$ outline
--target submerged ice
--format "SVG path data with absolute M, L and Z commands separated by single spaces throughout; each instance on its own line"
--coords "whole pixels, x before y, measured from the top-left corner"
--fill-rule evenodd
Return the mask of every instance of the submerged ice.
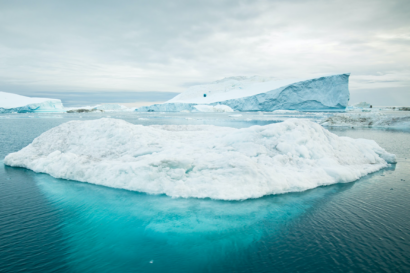
M 158 272 L 169 272 L 178 264 L 178 269 L 189 268 L 186 272 L 202 272 L 206 267 L 208 272 L 230 272 L 235 271 L 223 267 L 223 263 L 239 263 L 243 257 L 240 253 L 257 251 L 258 245 L 254 243 L 264 240 L 264 236 L 279 236 L 280 231 L 292 220 L 297 219 L 307 210 L 319 202 L 349 187 L 327 187 L 308 192 L 286 195 L 281 195 L 238 202 L 221 202 L 216 200 L 171 198 L 161 195 L 148 195 L 102 187 L 95 187 L 81 183 L 72 183 L 44 175 L 33 174 L 9 167 L 8 172 L 17 172 L 29 179 L 33 179 L 42 193 L 63 214 L 59 215 L 61 235 L 68 249 L 65 259 L 69 262 L 73 272 L 144 272 L 148 263 L 153 260 Z
M 5 165 L 28 168 L 36 172 L 48 173 L 54 177 L 92 183 L 111 187 L 156 194 L 166 194 L 173 197 L 191 197 L 230 200 L 240 200 L 260 197 L 264 195 L 300 191 L 341 182 L 350 182 L 395 162 L 395 156 L 387 152 L 372 140 L 358 139 L 336 136 L 317 124 L 306 120 L 290 119 L 282 123 L 239 129 L 203 125 L 199 126 L 187 125 L 164 125 L 150 126 L 134 125 L 122 120 L 104 118 L 97 120 L 67 122 L 42 134 L 29 145 L 18 152 L 9 154 L 4 161 Z

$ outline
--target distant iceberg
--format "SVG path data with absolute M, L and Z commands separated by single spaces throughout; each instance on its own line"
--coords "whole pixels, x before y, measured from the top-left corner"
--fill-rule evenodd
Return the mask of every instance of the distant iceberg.
M 106 104 L 101 104 L 93 106 L 72 107 L 68 107 L 64 109 L 68 113 L 91 113 L 112 112 L 134 112 L 136 108 L 129 108 L 121 104 L 111 103 L 104 103 Z
M 234 112 L 234 110 L 228 106 L 224 105 L 214 105 L 216 106 L 208 105 L 196 105 L 194 106 L 195 110 L 196 110 L 200 112 Z
M 302 191 L 320 186 L 353 181 L 396 162 L 395 156 L 387 152 L 374 141 L 337 136 L 316 123 L 301 119 L 290 119 L 281 123 L 239 129 L 204 125 L 200 126 L 188 125 L 163 125 L 149 126 L 135 125 L 121 120 L 104 118 L 96 120 L 82 121 L 71 121 L 60 125 L 40 135 L 31 144 L 19 151 L 6 156 L 4 163 L 10 166 L 27 168 L 37 172 L 48 173 L 54 177 L 91 183 L 111 187 L 156 194 L 166 194 L 173 197 L 184 197 L 209 198 L 227 200 L 241 200 L 260 197 L 266 195 Z
M 361 102 L 359 103 L 358 103 L 354 105 L 353 106 L 353 107 L 362 108 L 372 108 L 372 105 L 366 102 Z
M 372 108 L 372 105 L 366 102 L 362 102 L 358 103 L 354 105 L 350 105 L 346 107 L 346 111 L 349 111 L 362 110 L 367 112 L 371 110 L 369 109 Z
M 101 110 L 109 112 L 126 111 L 132 111 L 136 109 L 131 109 L 123 105 L 114 103 L 107 103 L 105 104 L 101 104 L 94 107 L 92 108 L 96 110 Z
M 149 106 L 140 107 L 135 111 L 146 112 L 179 112 L 184 110 L 193 111 L 196 105 L 225 105 L 237 111 L 263 111 L 286 110 L 316 111 L 331 110 L 344 110 L 348 104 L 350 95 L 348 87 L 348 81 L 350 74 L 343 74 L 327 76 L 312 79 L 298 80 L 283 80 L 277 81 L 272 78 L 266 77 L 234 77 L 228 78 L 208 84 L 194 86 L 170 100 L 162 104 L 156 104 Z
M 58 99 L 40 98 L 33 98 L 19 95 L 11 93 L 0 92 L 0 113 L 11 113 L 15 112 L 15 113 L 38 112 L 65 112 L 62 102 Z
M 114 103 L 108 103 L 104 104 L 101 104 L 94 106 L 72 107 L 66 108 L 64 109 L 69 113 L 81 113 L 100 112 L 116 112 L 131 111 L 135 111 L 135 108 L 129 108 L 123 105 Z
M 325 126 L 358 127 L 386 127 L 397 128 L 410 129 L 410 115 L 387 115 L 383 113 L 377 112 L 371 112 L 369 113 L 346 113 L 336 114 L 326 118 L 321 121 L 321 125 Z

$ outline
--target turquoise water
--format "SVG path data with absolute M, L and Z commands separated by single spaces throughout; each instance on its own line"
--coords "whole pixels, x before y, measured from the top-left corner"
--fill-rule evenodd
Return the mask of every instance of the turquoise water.
M 162 195 L 153 195 L 108 188 L 79 182 L 55 179 L 45 174 L 38 174 L 22 168 L 13 168 L 0 165 L 0 272 L 298 272 L 364 272 L 410 272 L 410 157 L 410 133 L 405 131 L 360 129 L 331 129 L 335 134 L 360 138 L 374 139 L 387 150 L 397 155 L 399 163 L 351 183 L 322 187 L 304 192 L 270 196 L 252 200 L 231 202 L 206 199 L 175 199 Z M 48 115 L 40 116 L 19 115 L 0 119 L 0 158 L 27 145 L 37 136 L 48 129 L 71 119 L 79 119 L 81 115 Z M 224 126 L 243 127 L 261 123 L 261 121 L 231 120 L 227 115 L 199 116 L 192 120 L 182 116 L 174 117 L 150 116 L 148 120 L 140 120 L 130 113 L 120 117 L 133 123 L 156 124 L 213 124 Z M 98 115 L 82 115 L 82 119 L 102 117 Z M 266 123 L 278 121 L 273 119 L 262 122 Z

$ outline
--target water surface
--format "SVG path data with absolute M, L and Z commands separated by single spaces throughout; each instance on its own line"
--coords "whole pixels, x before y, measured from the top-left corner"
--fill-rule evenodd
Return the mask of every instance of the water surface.
M 26 169 L 0 166 L 0 272 L 298 272 L 321 272 L 325 271 L 342 272 L 410 272 L 410 190 L 409 186 L 410 176 L 410 132 L 397 130 L 349 129 L 330 128 L 332 132 L 342 136 L 373 139 L 388 151 L 397 154 L 398 163 L 355 182 L 316 188 L 305 192 L 269 196 L 252 200 L 228 202 L 205 199 L 175 199 L 162 195 L 150 195 L 53 178 L 45 174 L 38 174 Z M 246 113 L 240 118 L 234 118 L 226 114 L 171 115 L 158 113 L 141 115 L 132 113 L 117 114 L 45 114 L 3 115 L 0 119 L 0 158 L 25 146 L 44 131 L 72 119 L 92 119 L 107 116 L 121 118 L 136 124 L 212 124 L 220 126 L 244 127 L 278 122 L 290 116 L 286 115 L 258 120 L 259 113 Z M 300 117 L 314 119 L 318 114 L 309 114 Z

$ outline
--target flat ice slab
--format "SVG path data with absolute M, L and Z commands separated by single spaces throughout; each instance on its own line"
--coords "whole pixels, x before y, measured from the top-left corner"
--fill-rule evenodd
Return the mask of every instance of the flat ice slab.
M 318 124 L 303 119 L 290 119 L 282 123 L 239 129 L 211 126 L 173 125 L 144 126 L 131 124 L 122 120 L 104 118 L 104 119 L 85 121 L 71 121 L 58 126 L 42 134 L 29 145 L 18 152 L 7 155 L 4 161 L 5 165 L 28 168 L 36 172 L 48 173 L 54 177 L 92 183 L 111 187 L 156 194 L 166 194 L 173 197 L 186 197 L 208 198 L 227 200 L 240 200 L 260 197 L 266 195 L 300 191 L 341 182 L 351 182 L 369 173 L 374 172 L 395 162 L 395 156 L 387 152 L 372 140 L 358 139 L 336 136 Z
M 32 112 L 64 112 L 63 104 L 62 104 L 61 100 L 57 99 L 41 98 L 33 98 L 19 95 L 11 93 L 0 92 L 0 113 L 10 113 L 15 112 L 19 113 Z
M 162 104 L 156 104 L 149 106 L 140 107 L 137 111 L 143 112 L 152 111 L 167 112 L 188 110 L 192 111 L 195 105 L 225 105 L 237 111 L 263 111 L 286 110 L 344 110 L 348 103 L 350 95 L 348 87 L 349 74 L 340 74 L 310 79 L 299 79 L 283 80 L 277 81 L 272 78 L 260 77 L 234 77 L 228 78 L 208 84 L 194 86 L 170 100 Z

